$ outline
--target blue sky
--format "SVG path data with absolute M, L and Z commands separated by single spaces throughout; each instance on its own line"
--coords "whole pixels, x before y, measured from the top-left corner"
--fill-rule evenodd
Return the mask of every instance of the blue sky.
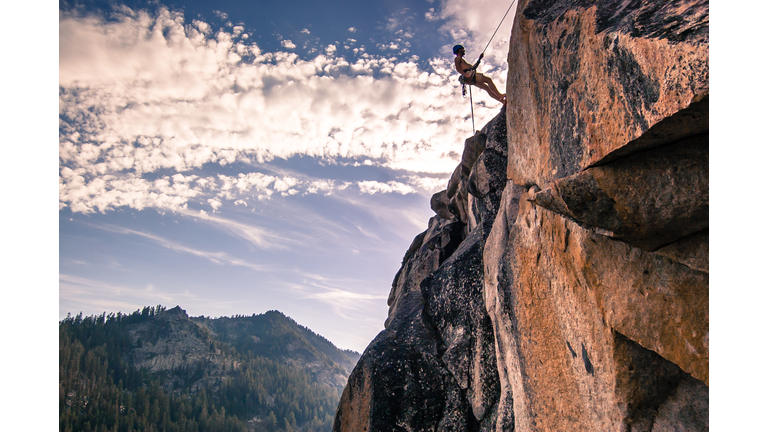
M 452 67 L 452 45 L 463 42 L 472 58 L 480 53 L 509 5 L 505 2 L 434 1 L 324 2 L 291 0 L 280 2 L 61 2 L 59 14 L 59 318 L 75 313 L 130 312 L 145 305 L 183 306 L 190 315 L 224 316 L 280 310 L 343 348 L 362 351 L 383 326 L 391 282 L 413 237 L 428 227 L 430 194 L 444 189 L 463 148 L 463 140 L 472 134 L 469 101 L 462 97 Z M 486 54 L 483 70 L 503 88 L 506 72 L 505 58 L 513 17 L 511 12 Z M 478 128 L 496 114 L 501 106 L 486 95 L 475 92 L 475 115 Z

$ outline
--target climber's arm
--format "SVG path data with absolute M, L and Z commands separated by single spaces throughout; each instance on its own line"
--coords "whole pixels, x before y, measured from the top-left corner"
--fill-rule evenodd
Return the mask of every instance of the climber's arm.
M 476 70 L 479 65 L 481 61 L 484 56 L 484 53 L 481 53 L 476 63 L 472 66 L 472 70 Z

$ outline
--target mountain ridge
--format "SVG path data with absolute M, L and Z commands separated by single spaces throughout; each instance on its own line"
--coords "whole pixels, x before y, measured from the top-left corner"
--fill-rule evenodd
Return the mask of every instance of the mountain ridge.
M 179 306 L 169 309 L 159 305 L 141 309 L 130 314 L 114 313 L 90 316 L 69 316 L 60 322 L 60 430 L 96 430 L 103 425 L 109 430 L 135 430 L 129 424 L 140 424 L 160 430 L 207 430 L 278 431 L 296 430 L 327 431 L 340 393 L 359 354 L 349 350 L 339 350 L 331 342 L 276 310 L 257 315 L 213 318 L 191 317 Z M 117 404 L 130 421 L 105 415 L 105 405 Z

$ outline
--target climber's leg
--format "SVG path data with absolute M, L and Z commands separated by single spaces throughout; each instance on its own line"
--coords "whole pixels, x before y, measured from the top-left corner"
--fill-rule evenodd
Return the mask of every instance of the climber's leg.
M 483 75 L 478 73 L 476 76 L 476 81 L 475 85 L 480 88 L 484 90 L 493 98 L 500 102 L 505 103 L 505 95 L 501 94 L 498 90 L 493 84 L 491 79 Z

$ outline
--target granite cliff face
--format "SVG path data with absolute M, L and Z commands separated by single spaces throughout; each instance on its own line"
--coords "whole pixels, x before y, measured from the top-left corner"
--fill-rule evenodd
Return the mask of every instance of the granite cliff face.
M 350 377 L 337 410 L 334 431 L 615 431 L 708 430 L 709 343 L 708 338 L 708 5 L 707 1 L 643 2 L 552 0 L 520 0 L 510 43 L 507 89 L 508 104 L 494 120 L 465 142 L 462 158 L 445 189 L 430 200 L 435 214 L 427 230 L 414 239 L 395 278 L 388 302 L 390 309 L 385 328 L 366 349 Z

